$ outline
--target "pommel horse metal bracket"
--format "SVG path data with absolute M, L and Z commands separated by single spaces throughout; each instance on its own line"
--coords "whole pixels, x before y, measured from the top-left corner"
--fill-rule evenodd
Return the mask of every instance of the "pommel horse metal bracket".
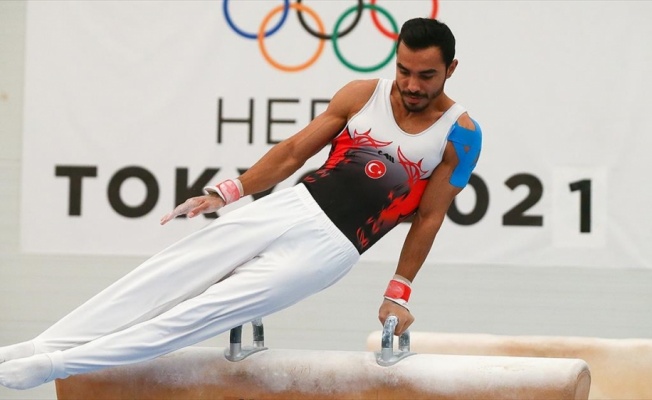
M 377 362 L 380 366 L 391 366 L 397 363 L 401 360 L 407 357 L 416 354 L 410 351 L 410 337 L 409 330 L 406 330 L 403 334 L 399 336 L 398 352 L 394 352 L 393 345 L 393 340 L 395 328 L 398 323 L 398 318 L 391 314 L 385 321 L 382 333 L 381 342 L 381 351 L 375 353 Z
M 386 320 L 383 329 L 381 341 L 381 351 L 375 353 L 377 363 L 381 366 L 391 366 L 397 363 L 401 360 L 407 357 L 416 354 L 410 351 L 410 335 L 409 331 L 404 332 L 399 338 L 398 351 L 394 353 L 393 344 L 394 333 L 398 320 L 396 316 L 391 315 Z M 264 330 L 261 318 L 252 321 L 253 333 L 253 347 L 242 347 L 242 326 L 234 327 L 230 332 L 230 346 L 224 352 L 225 358 L 230 361 L 234 362 L 241 361 L 252 354 L 269 349 L 264 344 Z
M 230 344 L 229 348 L 225 350 L 224 354 L 226 359 L 234 362 L 243 360 L 250 355 L 268 349 L 264 345 L 264 330 L 262 322 L 262 319 L 257 319 L 252 321 L 253 333 L 253 346 L 242 347 L 242 326 L 231 329 L 230 334 Z

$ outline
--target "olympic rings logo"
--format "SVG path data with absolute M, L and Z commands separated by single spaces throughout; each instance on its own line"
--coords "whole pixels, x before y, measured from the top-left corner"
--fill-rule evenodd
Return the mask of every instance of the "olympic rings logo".
M 381 69 L 391 61 L 395 53 L 398 36 L 399 28 L 393 16 L 385 9 L 376 4 L 377 0 L 370 0 L 370 4 L 366 4 L 361 0 L 357 0 L 357 4 L 345 10 L 338 18 L 331 33 L 327 33 L 321 18 L 315 11 L 298 0 L 292 4 L 289 0 L 283 0 L 283 4 L 272 9 L 263 19 L 257 32 L 247 32 L 238 27 L 233 20 L 229 11 L 229 0 L 223 0 L 223 11 L 227 24 L 235 33 L 244 38 L 257 41 L 259 50 L 268 64 L 281 71 L 288 72 L 298 72 L 306 69 L 316 62 L 324 51 L 325 41 L 331 41 L 335 55 L 340 62 L 348 68 L 357 72 L 371 72 Z M 355 65 L 342 54 L 338 41 L 356 28 L 365 9 L 370 10 L 372 20 L 374 25 L 383 36 L 392 40 L 393 44 L 390 53 L 377 64 L 368 66 Z M 265 39 L 275 34 L 286 22 L 290 9 L 295 10 L 301 25 L 306 32 L 319 40 L 316 50 L 307 61 L 295 65 L 286 65 L 275 60 L 269 53 L 265 45 Z M 436 18 L 438 11 L 438 0 L 432 0 L 432 7 L 430 18 Z M 347 17 L 355 12 L 353 20 L 348 26 L 342 29 L 342 23 Z M 390 31 L 379 20 L 378 13 L 382 14 L 392 27 Z M 278 13 L 282 13 L 279 21 L 273 26 L 268 28 L 271 19 Z M 305 20 L 305 13 L 309 16 L 317 26 L 317 30 L 310 27 Z

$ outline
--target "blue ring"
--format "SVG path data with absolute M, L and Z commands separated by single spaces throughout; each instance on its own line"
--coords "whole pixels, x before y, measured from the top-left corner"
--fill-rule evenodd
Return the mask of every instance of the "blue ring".
M 257 33 L 253 33 L 246 32 L 237 27 L 231 18 L 228 9 L 228 0 L 223 0 L 223 10 L 225 18 L 228 24 L 235 32 L 244 37 L 250 39 L 257 39 Z M 284 0 L 284 6 L 283 13 L 279 22 L 273 28 L 266 32 L 264 36 L 267 37 L 275 33 L 282 26 L 286 19 L 290 9 L 289 0 Z

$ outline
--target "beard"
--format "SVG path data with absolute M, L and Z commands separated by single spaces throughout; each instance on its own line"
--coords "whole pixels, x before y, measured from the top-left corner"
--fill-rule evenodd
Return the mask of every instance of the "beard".
M 438 89 L 432 93 L 418 92 L 414 92 L 403 90 L 399 87 L 397 82 L 397 87 L 399 91 L 403 105 L 406 110 L 410 112 L 420 112 L 426 109 L 431 103 L 435 99 L 442 93 L 444 89 L 443 85 Z M 423 100 L 418 103 L 411 103 L 406 99 L 418 99 Z

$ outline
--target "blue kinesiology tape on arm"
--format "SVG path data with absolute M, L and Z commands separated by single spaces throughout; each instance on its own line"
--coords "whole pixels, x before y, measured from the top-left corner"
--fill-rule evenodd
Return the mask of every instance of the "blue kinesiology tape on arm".
M 476 165 L 479 157 L 482 145 L 482 133 L 479 124 L 474 120 L 472 120 L 476 130 L 472 130 L 462 127 L 456 122 L 453 126 L 449 135 L 448 139 L 453 145 L 458 158 L 458 163 L 453 172 L 449 182 L 454 186 L 461 188 L 465 187 L 469 180 L 472 172 Z

